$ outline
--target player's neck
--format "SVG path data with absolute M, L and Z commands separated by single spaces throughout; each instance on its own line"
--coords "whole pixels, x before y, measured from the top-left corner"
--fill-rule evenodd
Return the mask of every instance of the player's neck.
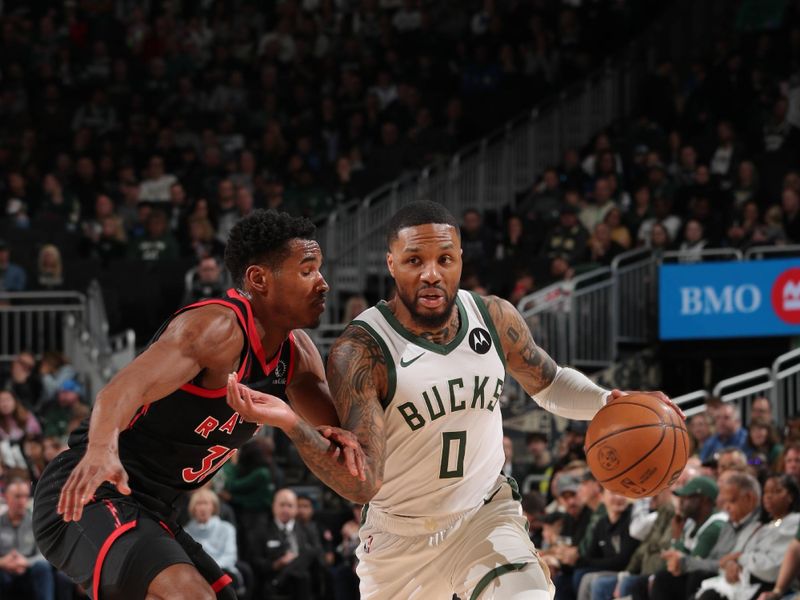
M 433 328 L 428 325 L 422 324 L 417 321 L 404 305 L 395 298 L 394 298 L 387 303 L 390 309 L 402 326 L 411 333 L 417 336 L 439 345 L 445 345 L 451 341 L 455 337 L 459 330 L 460 326 L 460 315 L 456 305 L 452 305 L 450 316 L 442 326 Z

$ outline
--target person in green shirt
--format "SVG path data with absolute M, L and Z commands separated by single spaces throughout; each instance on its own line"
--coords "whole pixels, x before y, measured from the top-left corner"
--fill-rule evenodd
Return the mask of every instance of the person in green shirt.
M 274 479 L 271 472 L 269 462 L 271 440 L 261 436 L 256 436 L 240 448 L 236 464 L 229 470 L 225 472 L 225 482 L 222 496 L 233 508 L 241 531 L 252 531 L 255 526 L 270 515 L 275 489 Z

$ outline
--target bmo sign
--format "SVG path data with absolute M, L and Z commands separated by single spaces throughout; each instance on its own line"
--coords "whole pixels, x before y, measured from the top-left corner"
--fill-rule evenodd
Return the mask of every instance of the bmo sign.
M 661 265 L 659 278 L 660 286 L 660 339 L 702 339 L 728 337 L 787 335 L 800 335 L 800 259 L 788 259 L 682 265 Z

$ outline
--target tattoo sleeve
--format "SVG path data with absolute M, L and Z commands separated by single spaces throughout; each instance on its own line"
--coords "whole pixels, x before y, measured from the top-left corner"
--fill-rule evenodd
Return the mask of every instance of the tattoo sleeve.
M 339 465 L 332 462 L 327 453 L 329 442 L 318 433 L 313 427 L 301 420 L 296 427 L 287 432 L 307 465 L 318 478 L 336 492 L 352 501 L 367 503 L 382 485 L 385 455 L 384 417 L 379 394 L 386 387 L 387 375 L 385 358 L 380 348 L 373 338 L 359 326 L 350 325 L 333 346 L 328 359 L 327 376 L 329 385 L 342 428 L 351 432 L 357 437 L 365 456 L 365 481 L 360 481 Z
M 494 296 L 483 298 L 499 336 L 506 358 L 508 371 L 523 387 L 530 395 L 534 395 L 551 384 L 556 374 L 557 367 L 556 363 L 543 349 L 536 345 L 527 324 L 516 308 L 507 301 Z

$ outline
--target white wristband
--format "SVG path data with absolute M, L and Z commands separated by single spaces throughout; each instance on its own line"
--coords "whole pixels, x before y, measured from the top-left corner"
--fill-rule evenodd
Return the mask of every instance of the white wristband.
M 563 368 L 558 367 L 555 377 L 550 385 L 536 394 L 533 398 L 541 407 L 550 412 L 566 418 L 578 420 L 591 420 L 600 408 L 605 406 L 609 392 L 597 385 L 579 371 L 568 367 Z

